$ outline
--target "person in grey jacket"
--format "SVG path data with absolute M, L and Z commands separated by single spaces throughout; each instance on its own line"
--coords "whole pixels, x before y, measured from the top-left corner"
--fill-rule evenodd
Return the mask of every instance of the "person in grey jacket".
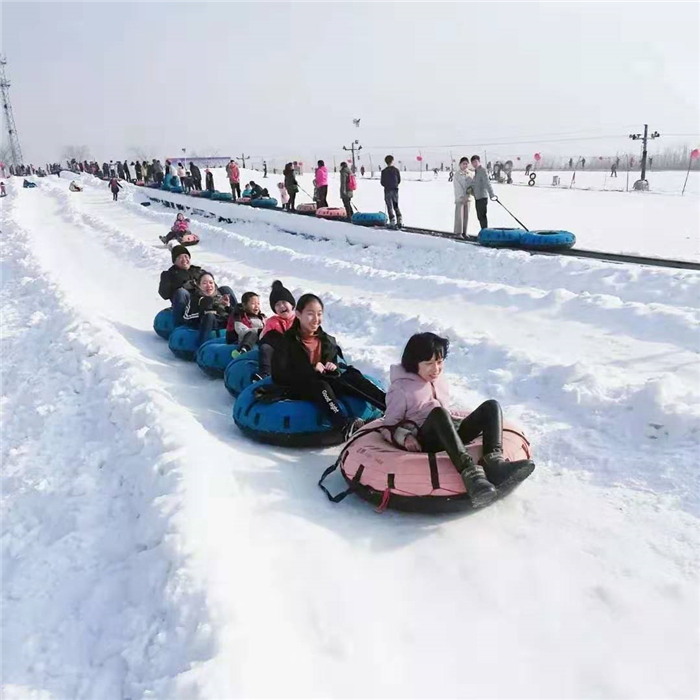
M 473 188 L 476 212 L 482 229 L 488 228 L 487 212 L 488 198 L 498 201 L 494 193 L 485 168 L 480 163 L 480 158 L 477 154 L 471 157 L 471 164 L 475 171 L 473 183 Z
M 466 237 L 471 199 L 470 189 L 473 184 L 472 172 L 468 170 L 469 166 L 469 160 L 466 156 L 459 160 L 459 167 L 453 176 L 453 184 L 455 196 L 455 204 L 454 233 L 459 236 Z
M 349 168 L 346 162 L 342 162 L 340 168 L 340 195 L 346 210 L 348 220 L 352 220 L 353 213 L 351 201 L 353 194 L 353 190 L 349 189 L 348 184 L 351 173 Z

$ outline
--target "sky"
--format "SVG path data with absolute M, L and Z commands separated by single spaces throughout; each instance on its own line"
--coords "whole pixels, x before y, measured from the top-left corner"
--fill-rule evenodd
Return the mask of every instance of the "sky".
M 486 152 L 489 157 L 576 155 L 608 155 L 638 149 L 626 136 L 642 130 L 645 122 L 663 134 L 651 149 L 700 144 L 700 3 L 684 3 L 378 2 L 128 2 L 40 3 L 2 1 L 0 23 L 14 115 L 26 162 L 43 163 L 59 158 L 67 146 L 85 145 L 98 161 L 146 155 L 161 158 L 186 152 L 202 155 L 247 155 L 277 164 L 291 159 L 343 158 L 342 146 L 357 138 L 364 147 L 364 158 L 392 153 L 410 163 L 419 155 L 434 160 Z

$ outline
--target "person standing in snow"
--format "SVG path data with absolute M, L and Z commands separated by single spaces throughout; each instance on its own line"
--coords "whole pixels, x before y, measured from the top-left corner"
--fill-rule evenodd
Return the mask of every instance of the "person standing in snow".
M 586 161 L 585 157 L 582 157 L 581 160 L 581 168 L 584 169 L 585 169 L 585 165 Z
M 610 176 L 613 177 L 617 178 L 617 174 L 618 162 L 617 160 L 612 163 Z
M 354 189 L 355 189 L 353 185 L 355 176 L 351 172 L 347 163 L 343 161 L 340 166 L 340 196 L 346 210 L 346 214 L 348 221 L 352 220 L 353 213 L 352 206 L 352 200 Z
M 206 189 L 212 192 L 215 190 L 214 183 L 213 175 L 208 167 L 205 170 L 205 181 Z
M 401 228 L 402 224 L 402 215 L 399 206 L 399 186 L 401 182 L 401 178 L 399 170 L 393 165 L 394 159 L 392 155 L 388 155 L 384 158 L 386 166 L 381 172 L 380 181 L 381 185 L 384 189 L 384 197 L 389 219 L 389 224 L 392 228 L 396 227 Z
M 385 440 L 410 452 L 446 452 L 455 468 L 460 473 L 467 493 L 476 507 L 485 506 L 497 497 L 497 487 L 516 484 L 527 478 L 536 466 L 531 460 L 509 461 L 503 456 L 503 421 L 501 408 L 496 400 L 487 400 L 465 418 L 458 418 L 450 413 L 451 406 L 449 385 L 443 374 L 443 366 L 449 350 L 449 340 L 433 333 L 425 332 L 412 335 L 405 347 L 400 364 L 392 365 L 390 373 L 391 383 L 386 398 L 386 412 L 382 420 L 386 428 L 380 432 Z M 483 457 L 476 464 L 465 446 L 479 436 L 483 439 Z
M 526 166 L 525 171 L 525 175 L 528 176 L 532 168 L 532 164 L 528 163 Z
M 295 211 L 295 199 L 298 192 L 299 188 L 295 173 L 295 170 L 292 163 L 287 163 L 283 172 L 284 178 L 284 184 L 289 196 L 289 202 L 288 200 L 287 210 L 293 212 Z
M 113 201 L 118 201 L 118 195 L 119 191 L 122 187 L 116 177 L 112 177 L 109 182 L 108 185 L 111 190 L 113 197 Z
M 241 197 L 240 180 L 240 173 L 239 168 L 235 161 L 231 159 L 226 168 L 227 175 L 231 186 L 232 194 L 234 200 Z
M 137 160 L 134 165 L 135 171 L 136 181 L 142 181 L 146 178 L 143 174 L 142 167 L 140 161 Z
M 194 162 L 190 162 L 190 170 L 192 178 L 193 188 L 196 190 L 202 190 L 202 181 L 201 172 L 198 166 Z
M 454 233 L 459 236 L 466 237 L 471 201 L 471 197 L 470 190 L 473 184 L 473 179 L 469 170 L 469 161 L 467 157 L 462 157 L 459 162 L 459 166 L 453 177 L 453 184 L 455 199 Z
M 319 160 L 315 172 L 315 178 L 316 186 L 318 191 L 317 202 L 317 207 L 328 207 L 327 197 L 328 187 L 328 171 L 323 160 Z
M 263 178 L 267 178 L 268 174 L 267 164 L 266 161 L 263 161 Z
M 480 157 L 474 154 L 471 159 L 471 164 L 475 172 L 472 186 L 474 194 L 476 212 L 482 229 L 488 228 L 487 212 L 488 196 L 493 200 L 497 200 L 486 172 L 484 168 L 480 163 Z
M 125 178 L 127 182 L 131 182 L 131 176 L 127 161 L 126 159 L 124 160 L 123 166 Z

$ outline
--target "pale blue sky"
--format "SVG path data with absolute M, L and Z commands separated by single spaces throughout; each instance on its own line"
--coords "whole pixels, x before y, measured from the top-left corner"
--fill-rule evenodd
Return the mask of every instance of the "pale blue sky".
M 700 132 L 698 31 L 700 15 L 698 3 L 394 3 L 328 2 L 318 3 L 2 2 L 2 51 L 7 57 L 15 117 L 26 160 L 38 163 L 57 158 L 66 144 L 85 144 L 99 161 L 133 156 L 130 147 L 143 147 L 157 156 L 179 153 L 182 148 L 283 159 L 321 157 L 329 159 L 354 137 L 380 152 L 392 150 L 408 160 L 421 148 L 428 159 L 436 146 L 459 144 L 454 153 L 477 151 L 505 155 L 545 153 L 609 154 L 628 147 L 624 136 L 646 122 L 666 135 Z M 663 144 L 700 141 L 698 136 L 666 137 Z M 599 140 L 588 137 L 618 133 L 618 139 Z M 352 127 L 352 117 L 362 117 L 361 129 Z

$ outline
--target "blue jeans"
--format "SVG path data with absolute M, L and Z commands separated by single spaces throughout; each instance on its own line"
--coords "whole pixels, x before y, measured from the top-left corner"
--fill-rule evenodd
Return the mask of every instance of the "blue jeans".
M 183 325 L 183 318 L 185 310 L 190 298 L 190 293 L 186 290 L 182 288 L 176 290 L 171 299 L 173 314 L 174 328 Z M 222 286 L 218 288 L 222 295 L 228 294 L 230 298 L 231 306 L 234 307 L 238 304 L 237 299 L 232 289 L 227 286 Z

